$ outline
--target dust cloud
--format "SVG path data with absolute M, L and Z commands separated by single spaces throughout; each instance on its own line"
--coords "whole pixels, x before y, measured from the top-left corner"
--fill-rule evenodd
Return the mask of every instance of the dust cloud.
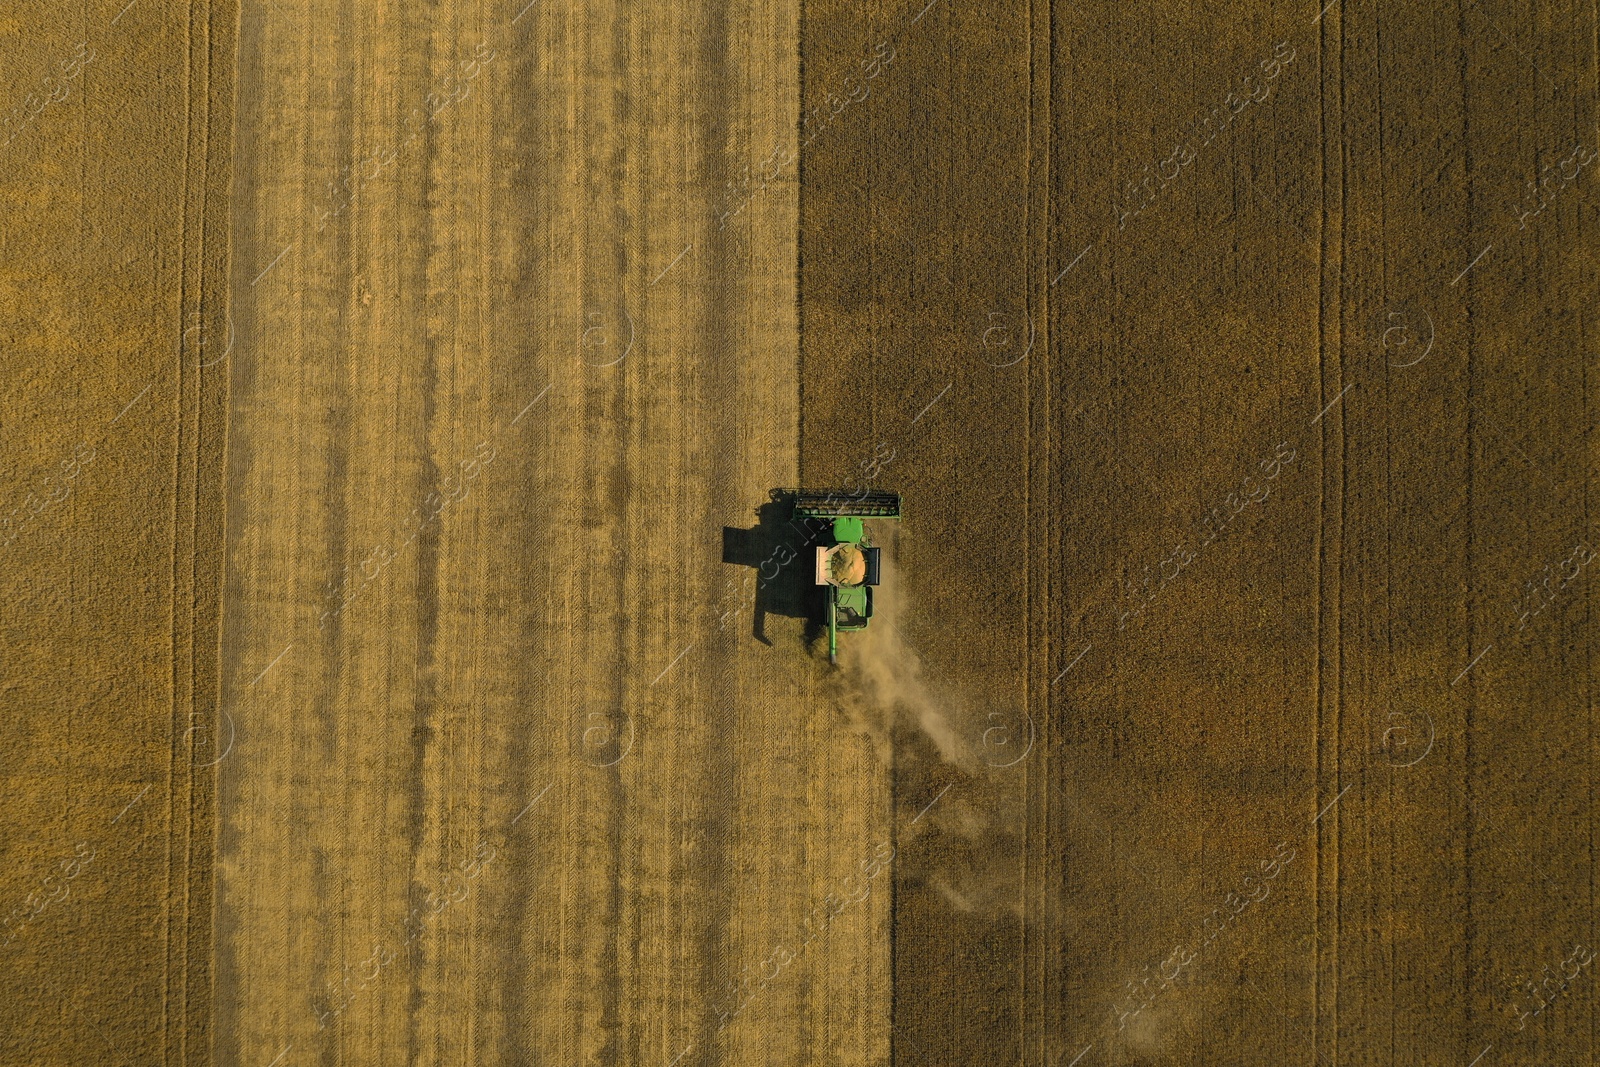
M 886 763 L 892 758 L 892 740 L 897 724 L 911 725 L 935 747 L 939 760 L 972 775 L 983 767 L 972 737 L 973 714 L 933 688 L 925 676 L 920 658 L 904 639 L 900 626 L 904 593 L 887 547 L 882 566 L 882 583 L 874 589 L 873 616 L 866 630 L 841 636 L 841 671 L 837 697 L 854 724 L 873 739 Z
M 882 584 L 875 588 L 872 621 L 865 631 L 840 636 L 840 668 L 833 676 L 831 696 L 854 729 L 871 739 L 879 758 L 894 769 L 902 842 L 915 841 L 919 847 L 901 850 L 903 864 L 958 912 L 1021 917 L 1022 808 L 1008 800 L 1011 770 L 1033 743 L 1033 725 L 1016 709 L 996 709 L 966 701 L 931 678 L 900 624 L 909 613 L 908 598 L 894 560 L 898 536 L 884 545 Z

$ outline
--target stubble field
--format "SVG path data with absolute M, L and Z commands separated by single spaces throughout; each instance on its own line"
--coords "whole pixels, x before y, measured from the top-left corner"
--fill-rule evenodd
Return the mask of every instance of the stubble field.
M 4 290 L 11 308 L 0 436 L 5 816 L 0 1061 L 23 1063 L 1071 1064 L 1595 1062 L 1595 840 L 1588 357 L 1593 349 L 1596 12 L 1575 6 L 1007 5 L 727 2 L 380 6 L 284 0 L 216 6 L 117 1 L 103 10 L 7 15 Z M 801 607 L 806 553 L 770 491 L 802 485 L 899 490 L 906 519 L 875 525 L 893 560 L 871 629 L 843 637 L 836 671 Z

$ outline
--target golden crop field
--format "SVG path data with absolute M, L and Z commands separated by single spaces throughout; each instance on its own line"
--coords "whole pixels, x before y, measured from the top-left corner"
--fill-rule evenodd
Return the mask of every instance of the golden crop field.
M 1465 0 L 1434 8 L 1349 0 L 1190 5 L 740 0 L 459 3 L 113 0 L 101 6 L 0 8 L 3 378 L 0 382 L 0 781 L 0 1065 L 576 1064 L 581 1067 L 1375 1064 L 1507 1067 L 1597 1063 L 1596 674 L 1588 357 L 1596 352 L 1600 19 L 1594 7 Z M 791 492 L 899 493 L 902 518 L 865 520 L 885 562 L 866 630 L 841 633 L 831 666 L 808 526 Z

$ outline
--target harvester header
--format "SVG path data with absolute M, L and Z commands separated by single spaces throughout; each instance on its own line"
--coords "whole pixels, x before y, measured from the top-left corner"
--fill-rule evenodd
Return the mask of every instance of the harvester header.
M 798 517 L 828 518 L 849 516 L 900 519 L 901 498 L 897 493 L 878 491 L 807 490 L 795 492 L 794 511 Z

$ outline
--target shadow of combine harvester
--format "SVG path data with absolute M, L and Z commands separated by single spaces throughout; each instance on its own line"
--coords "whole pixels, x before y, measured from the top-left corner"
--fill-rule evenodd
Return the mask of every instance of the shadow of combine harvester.
M 879 576 L 879 551 L 863 533 L 862 518 L 900 518 L 900 497 L 895 493 L 868 491 L 773 489 L 768 503 L 757 510 L 758 525 L 750 529 L 724 527 L 722 562 L 756 569 L 753 637 L 770 646 L 764 629 L 767 614 L 806 619 L 805 640 L 808 645 L 824 633 L 828 634 L 830 659 L 835 660 L 837 632 L 863 629 L 872 615 L 872 590 Z M 819 574 L 831 575 L 826 583 L 819 580 Z

